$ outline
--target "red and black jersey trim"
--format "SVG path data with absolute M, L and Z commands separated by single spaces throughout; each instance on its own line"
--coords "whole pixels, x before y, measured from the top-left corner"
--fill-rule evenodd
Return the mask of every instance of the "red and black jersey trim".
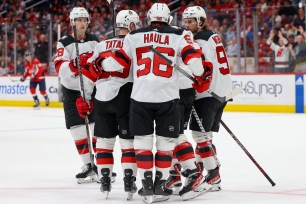
M 125 67 L 125 68 L 130 66 L 131 60 L 128 55 L 127 55 L 123 49 L 121 49 L 117 51 L 116 50 L 115 55 L 116 59 L 118 62 L 119 63 L 124 67 Z
M 181 52 L 181 56 L 184 63 L 185 64 L 187 65 L 188 61 L 193 58 L 200 58 L 201 56 L 201 54 L 196 51 L 191 45 L 187 45 L 189 46 L 184 47 L 182 51 Z
M 55 66 L 57 74 L 59 73 L 61 66 L 64 62 L 69 62 L 69 60 L 58 60 L 56 61 L 55 62 Z

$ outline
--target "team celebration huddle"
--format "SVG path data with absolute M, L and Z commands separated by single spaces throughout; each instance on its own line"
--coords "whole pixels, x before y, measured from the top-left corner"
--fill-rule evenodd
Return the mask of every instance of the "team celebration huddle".
M 111 197 L 112 185 L 116 177 L 113 153 L 117 135 L 121 148 L 121 163 L 123 175 L 123 187 L 129 201 L 136 192 L 146 204 L 165 201 L 177 193 L 184 200 L 192 199 L 209 192 L 221 190 L 220 164 L 213 141 L 213 132 L 218 132 L 223 110 L 227 102 L 217 99 L 227 96 L 232 90 L 231 75 L 222 41 L 216 33 L 208 29 L 206 13 L 202 7 L 197 6 L 187 7 L 182 14 L 183 28 L 170 25 L 172 18 L 168 6 L 163 3 L 154 3 L 147 13 L 148 27 L 142 27 L 137 13 L 132 10 L 122 10 L 115 16 L 117 36 L 100 42 L 96 36 L 85 32 L 91 20 L 87 11 L 84 7 L 74 7 L 70 14 L 71 34 L 62 37 L 57 44 L 57 53 L 54 62 L 62 87 L 66 126 L 70 131 L 83 164 L 82 171 L 76 175 L 77 182 L 81 184 L 91 182 L 99 183 L 100 191 Z M 184 130 L 190 128 L 192 138 L 184 134 Z M 141 186 L 136 186 L 136 179 L 141 181 Z M 196 146 L 191 145 L 192 139 Z

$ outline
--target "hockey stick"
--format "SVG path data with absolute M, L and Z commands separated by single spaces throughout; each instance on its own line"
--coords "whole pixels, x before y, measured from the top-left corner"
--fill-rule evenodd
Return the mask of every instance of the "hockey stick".
M 115 26 L 116 28 L 115 17 L 116 19 L 115 14 L 114 1 L 112 0 L 107 0 L 107 2 L 108 2 L 112 9 L 113 23 L 113 37 L 117 36 L 116 35 Z
M 206 132 L 198 115 L 193 105 L 192 107 L 192 111 L 195 118 L 201 131 L 204 135 L 204 137 L 206 141 L 210 151 L 211 151 L 214 158 L 217 166 L 220 167 L 221 165 L 219 159 L 218 159 L 211 142 L 210 142 L 209 138 L 206 137 L 204 133 L 206 133 Z
M 13 79 L 10 74 L 8 74 L 8 78 L 9 78 L 11 82 L 19 82 L 21 80 L 19 79 Z
M 74 23 L 73 26 L 74 39 L 76 51 L 77 61 L 77 66 L 79 71 L 80 81 L 81 94 L 83 99 L 84 102 L 85 100 L 85 93 L 83 81 L 83 76 L 81 71 L 80 60 L 79 49 L 78 45 L 77 34 L 76 26 Z M 88 142 L 88 146 L 91 162 L 92 167 L 94 167 L 94 156 L 92 152 L 91 143 L 90 135 L 89 124 L 88 115 L 86 115 L 85 119 L 86 133 Z
M 251 160 L 261 172 L 266 178 L 270 183 L 273 187 L 274 186 L 276 185 L 273 181 L 263 169 L 256 161 L 253 157 L 242 144 L 238 139 L 228 127 L 221 119 L 221 123 L 222 125 L 232 137 L 236 142 L 242 149 Z
M 172 62 L 172 61 L 162 54 L 160 53 L 155 49 L 151 46 L 150 46 L 149 50 L 151 51 L 169 64 L 173 67 L 175 68 L 181 73 L 192 81 L 196 84 L 198 84 L 198 81 L 192 76 L 176 64 Z M 215 98 L 221 102 L 223 103 L 226 102 L 242 92 L 243 91 L 242 87 L 238 86 L 228 94 L 226 96 L 222 97 L 219 96 L 211 90 L 209 89 L 206 91 L 209 93 Z

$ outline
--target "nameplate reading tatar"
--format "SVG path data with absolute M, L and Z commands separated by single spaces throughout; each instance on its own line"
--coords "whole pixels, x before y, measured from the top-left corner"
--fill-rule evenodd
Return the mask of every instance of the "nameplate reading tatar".
M 121 40 L 108 40 L 110 41 L 106 41 L 106 49 L 118 48 L 118 49 L 122 48 L 123 44 L 123 41 Z
M 160 34 L 156 33 L 149 33 L 144 35 L 144 43 L 150 43 L 154 42 L 160 44 L 164 44 L 169 45 L 169 37 L 168 35 L 164 35 L 164 36 Z

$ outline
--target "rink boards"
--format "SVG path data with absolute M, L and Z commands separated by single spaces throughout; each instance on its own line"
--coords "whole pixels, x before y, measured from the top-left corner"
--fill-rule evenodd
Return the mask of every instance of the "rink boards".
M 305 113 L 305 94 L 306 96 L 304 83 L 305 75 L 301 74 L 244 74 L 242 75 L 233 75 L 233 81 L 232 85 L 234 89 L 237 86 L 242 86 L 244 89 L 243 93 L 236 97 L 235 97 L 233 102 L 229 102 L 226 108 L 226 111 L 252 112 L 276 112 L 299 113 Z M 15 77 L 11 78 L 5 77 L 0 77 L 0 106 L 32 106 L 33 102 L 32 97 L 29 91 L 29 81 L 21 82 L 16 80 L 21 77 Z M 58 79 L 55 75 L 46 77 L 47 92 L 51 100 L 50 107 L 62 107 L 62 103 L 58 103 L 59 99 L 58 95 L 59 85 Z M 41 102 L 41 106 L 44 106 L 44 100 L 37 89 L 37 94 Z

